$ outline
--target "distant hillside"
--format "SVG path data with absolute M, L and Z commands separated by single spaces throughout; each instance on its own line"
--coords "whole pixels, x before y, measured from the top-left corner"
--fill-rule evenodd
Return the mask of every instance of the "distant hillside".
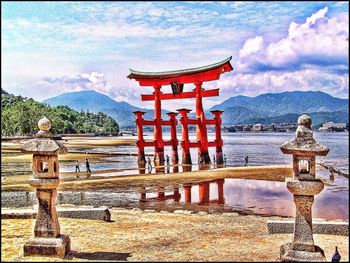
M 60 95 L 43 101 L 43 103 L 46 103 L 52 106 L 65 105 L 75 110 L 79 111 L 82 109 L 93 113 L 102 112 L 114 118 L 118 123 L 120 127 L 135 126 L 135 115 L 131 112 L 140 110 L 146 112 L 145 117 L 147 119 L 153 119 L 154 111 L 137 107 L 125 102 L 118 102 L 107 96 L 103 94 L 97 92 L 93 90 L 86 91 L 81 91 L 77 92 L 65 93 Z M 167 117 L 166 112 L 168 111 L 162 111 L 162 115 L 165 119 Z
M 337 111 L 335 112 L 320 112 L 308 113 L 308 114 L 312 119 L 312 124 L 313 126 L 317 126 L 326 122 L 337 122 L 348 123 L 349 121 L 349 116 L 348 112 L 342 111 Z M 250 118 L 246 119 L 242 122 L 235 124 L 248 124 L 246 123 L 253 124 L 260 123 L 260 124 L 283 123 L 296 123 L 300 114 L 286 114 L 284 115 L 272 117 L 256 118 Z
M 307 113 L 314 116 L 315 120 L 313 120 L 315 125 L 326 121 L 341 122 L 348 122 L 348 112 L 349 100 L 332 97 L 327 93 L 310 91 L 306 92 L 294 91 L 295 92 L 271 93 L 263 94 L 255 97 L 239 96 L 231 97 L 220 104 L 212 107 L 210 110 L 218 109 L 224 111 L 222 117 L 224 125 L 248 124 L 257 123 L 279 123 L 296 122 L 297 118 L 300 114 Z
M 278 116 L 290 113 L 302 114 L 303 113 L 319 112 L 346 111 L 348 106 L 349 100 L 332 97 L 331 95 L 318 91 L 319 92 L 309 91 L 305 92 L 299 91 L 292 91 L 294 92 L 272 93 L 267 93 L 255 97 L 239 96 L 231 97 L 220 104 L 212 107 L 210 110 L 216 109 L 223 110 L 233 107 L 245 107 L 245 108 L 271 117 L 274 116 Z
M 258 118 L 263 118 L 267 117 L 266 115 L 258 113 L 254 111 L 252 111 L 244 107 L 236 106 L 234 107 L 226 108 L 223 114 L 222 115 L 222 120 L 224 124 L 228 123 L 232 124 L 236 124 L 245 123 L 247 119 Z
M 2 136 L 27 135 L 32 135 L 38 131 L 37 123 L 44 115 L 51 120 L 52 124 L 51 132 L 55 134 L 78 133 L 116 134 L 119 132 L 119 127 L 115 120 L 109 116 L 100 112 L 96 114 L 84 112 L 77 112 L 66 106 L 46 106 L 48 105 L 36 101 L 31 98 L 27 98 L 20 96 L 16 96 L 8 93 L 2 89 L 1 92 L 1 132 Z

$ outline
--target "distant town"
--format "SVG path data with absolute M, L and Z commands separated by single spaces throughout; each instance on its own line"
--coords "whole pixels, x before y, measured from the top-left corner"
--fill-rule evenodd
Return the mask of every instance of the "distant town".
M 223 132 L 291 132 L 295 131 L 297 127 L 297 123 L 279 123 L 277 124 L 274 123 L 270 124 L 253 124 L 237 125 L 223 126 L 222 129 Z M 313 130 L 321 132 L 342 132 L 349 131 L 349 127 L 348 123 L 342 123 L 326 122 L 313 128 Z M 137 132 L 135 128 L 125 128 L 120 132 L 123 134 L 136 134 Z M 153 132 L 153 127 L 145 127 L 144 130 L 146 132 Z M 208 128 L 208 132 L 215 132 L 215 127 L 210 125 Z M 189 129 L 190 132 L 196 132 L 196 126 L 190 126 Z M 181 127 L 177 127 L 177 132 L 181 132 Z M 164 128 L 163 131 L 167 131 L 170 129 Z
M 277 124 L 271 123 L 273 124 L 252 124 L 242 125 L 224 126 L 223 129 L 224 132 L 288 132 L 295 131 L 297 127 L 297 123 L 281 123 Z M 347 123 L 341 123 L 327 122 L 320 125 L 322 126 L 315 127 L 312 129 L 322 132 L 342 132 L 350 130 Z

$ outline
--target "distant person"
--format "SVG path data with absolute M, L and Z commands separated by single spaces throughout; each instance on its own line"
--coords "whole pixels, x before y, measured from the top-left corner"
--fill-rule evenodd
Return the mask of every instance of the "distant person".
M 338 251 L 338 247 L 336 245 L 335 247 L 335 252 L 333 256 L 332 257 L 332 262 L 340 262 L 341 256 Z
M 170 173 L 170 159 L 168 155 L 166 155 L 166 161 L 167 169 L 167 173 Z
M 152 170 L 152 165 L 150 157 L 148 157 L 148 167 L 150 173 Z
M 214 154 L 213 156 L 213 165 L 217 164 L 216 163 L 216 159 Z
M 168 155 L 166 155 L 166 162 L 167 166 L 170 166 L 170 159 Z
M 248 154 L 245 158 L 245 166 L 247 166 L 249 161 L 248 157 L 249 159 Z
M 89 161 L 88 159 L 85 160 L 86 168 L 86 172 L 90 174 L 91 174 L 90 166 Z
M 198 164 L 201 164 L 203 161 L 203 159 L 201 155 L 199 155 L 198 160 Z
M 224 165 L 226 165 L 226 157 L 225 153 L 223 159 Z
M 75 173 L 78 172 L 80 172 L 79 161 L 77 160 L 75 164 Z

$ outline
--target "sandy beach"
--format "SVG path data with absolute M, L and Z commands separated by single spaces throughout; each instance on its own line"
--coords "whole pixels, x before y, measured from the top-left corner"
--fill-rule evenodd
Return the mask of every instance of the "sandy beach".
M 61 232 L 70 236 L 72 243 L 72 251 L 64 260 L 56 258 L 49 258 L 23 257 L 23 244 L 33 236 L 34 219 L 6 219 L 1 222 L 2 248 L 1 261 L 65 261 L 108 260 L 115 261 L 119 260 L 126 261 L 279 261 L 279 246 L 292 240 L 292 234 L 268 234 L 266 224 L 268 217 L 252 216 L 254 215 L 244 216 L 234 213 L 212 214 L 181 214 L 164 212 L 144 211 L 138 209 L 130 210 L 119 209 L 121 210 L 112 210 L 112 222 L 107 222 L 96 220 L 60 218 Z M 315 243 L 324 249 L 327 260 L 329 262 L 335 247 L 337 246 L 344 262 L 348 260 L 348 236 L 314 235 Z M 275 219 L 281 219 L 278 217 L 269 217 Z

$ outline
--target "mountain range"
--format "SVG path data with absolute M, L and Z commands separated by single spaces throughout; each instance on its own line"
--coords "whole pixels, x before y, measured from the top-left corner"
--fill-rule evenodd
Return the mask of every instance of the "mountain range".
M 275 123 L 295 123 L 299 115 L 305 113 L 309 114 L 313 119 L 313 125 L 318 125 L 327 121 L 340 122 L 344 122 L 348 123 L 349 99 L 342 99 L 334 97 L 326 93 L 318 91 L 291 91 L 293 92 L 272 93 L 268 93 L 253 97 L 239 95 L 228 99 L 217 105 L 213 106 L 210 110 L 224 110 L 222 117 L 224 125 L 251 124 L 258 123 L 264 124 Z
M 135 116 L 132 111 L 143 111 L 147 113 L 144 116 L 145 119 L 153 119 L 154 114 L 154 110 L 146 109 L 137 107 L 130 104 L 126 102 L 118 102 L 107 96 L 103 94 L 97 92 L 93 90 L 86 90 L 88 91 L 83 91 L 66 93 L 47 99 L 42 102 L 52 106 L 65 105 L 77 111 L 82 111 L 80 110 L 88 111 L 94 113 L 102 112 L 109 115 L 117 121 L 120 127 L 127 127 L 135 125 Z M 162 109 L 162 117 L 165 118 L 169 117 L 165 114 L 169 111 L 163 110 Z
M 300 114 L 307 113 L 313 118 L 313 124 L 318 125 L 324 122 L 330 121 L 337 122 L 344 122 L 348 123 L 349 100 L 337 98 L 323 92 L 305 91 L 291 91 L 293 92 L 272 93 L 268 93 L 253 97 L 243 96 L 241 95 L 232 97 L 213 107 L 206 111 L 207 118 L 211 118 L 210 110 L 224 110 L 222 115 L 223 125 L 234 125 L 241 124 L 295 122 Z M 82 110 L 94 113 L 101 112 L 108 114 L 116 120 L 121 127 L 134 126 L 135 117 L 132 111 L 146 111 L 144 119 L 153 119 L 154 110 L 137 107 L 125 102 L 118 102 L 107 96 L 92 90 L 67 93 L 42 101 L 53 106 L 62 105 L 66 105 L 78 111 Z M 166 110 L 162 110 L 162 116 L 165 120 L 168 118 Z

